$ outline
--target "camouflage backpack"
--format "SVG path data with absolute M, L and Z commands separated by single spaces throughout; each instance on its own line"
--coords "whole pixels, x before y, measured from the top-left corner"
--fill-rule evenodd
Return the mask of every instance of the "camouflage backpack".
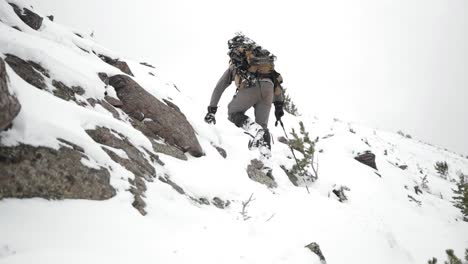
M 281 75 L 275 71 L 275 67 L 274 62 L 277 58 L 267 50 L 258 45 L 253 41 L 244 35 L 240 33 L 227 42 L 229 50 L 228 54 L 230 58 L 230 62 L 236 70 L 235 82 L 238 89 L 244 89 L 246 84 L 250 85 L 257 81 L 260 78 L 267 78 L 271 79 L 275 87 L 275 94 L 279 94 L 283 91 L 281 86 L 282 80 Z

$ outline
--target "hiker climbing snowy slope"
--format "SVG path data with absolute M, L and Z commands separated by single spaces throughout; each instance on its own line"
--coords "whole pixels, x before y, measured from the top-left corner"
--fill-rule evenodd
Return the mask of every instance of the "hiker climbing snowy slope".
M 260 148 L 260 152 L 263 156 L 267 157 L 271 156 L 271 136 L 268 128 L 268 124 L 271 106 L 274 102 L 275 108 L 275 116 L 279 121 L 284 114 L 283 109 L 284 99 L 281 75 L 274 70 L 274 64 L 275 56 L 242 34 L 238 34 L 228 42 L 230 61 L 229 67 L 224 73 L 218 82 L 213 92 L 205 119 L 206 122 L 216 124 L 215 115 L 217 111 L 219 101 L 226 88 L 234 81 L 238 90 L 228 106 L 228 119 L 237 126 L 245 130 L 252 138 L 249 144 L 249 149 Z M 252 107 L 255 109 L 255 122 L 244 113 Z

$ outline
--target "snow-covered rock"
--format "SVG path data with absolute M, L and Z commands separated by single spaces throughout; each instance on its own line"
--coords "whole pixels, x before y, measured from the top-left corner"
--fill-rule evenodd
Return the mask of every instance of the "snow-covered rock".
M 20 111 L 21 107 L 16 97 L 10 94 L 8 87 L 8 77 L 7 75 L 4 61 L 0 57 L 0 112 L 2 113 L 0 117 L 0 132 L 10 126 L 13 120 L 17 115 Z

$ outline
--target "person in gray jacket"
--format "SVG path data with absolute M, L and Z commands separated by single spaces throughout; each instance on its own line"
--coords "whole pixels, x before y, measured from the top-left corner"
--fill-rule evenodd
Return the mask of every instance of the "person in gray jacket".
M 253 81 L 248 81 L 242 78 L 232 63 L 221 77 L 214 89 L 205 119 L 206 123 L 216 123 L 215 115 L 217 111 L 219 101 L 223 93 L 230 84 L 234 81 L 237 87 L 237 92 L 231 101 L 228 106 L 228 119 L 238 127 L 242 128 L 250 134 L 253 138 L 249 144 L 250 149 L 258 147 L 265 146 L 270 150 L 271 148 L 271 141 L 270 134 L 268 130 L 268 123 L 271 105 L 275 104 L 275 116 L 278 121 L 284 114 L 283 108 L 284 100 L 283 92 L 280 84 L 282 81 L 280 74 L 274 79 L 266 77 L 258 77 Z M 255 121 L 253 121 L 244 113 L 253 106 L 255 115 Z

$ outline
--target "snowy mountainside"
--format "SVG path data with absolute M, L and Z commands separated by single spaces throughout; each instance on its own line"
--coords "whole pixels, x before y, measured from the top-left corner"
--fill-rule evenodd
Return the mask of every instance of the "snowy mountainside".
M 33 169 L 26 164 L 41 164 L 41 155 L 23 163 L 2 154 L 27 145 L 29 150 L 49 149 L 54 162 L 60 162 L 60 152 L 71 147 L 81 153 L 68 165 L 79 167 L 81 172 L 91 170 L 102 176 L 96 183 L 111 186 L 110 196 L 94 198 L 67 196 L 80 181 L 62 183 L 58 173 L 58 181 L 65 190 L 53 191 L 65 195 L 59 197 L 28 194 L 28 197 L 0 196 L 0 263 L 155 263 L 324 263 L 305 246 L 313 242 L 319 244 L 327 263 L 426 263 L 429 258 L 443 256 L 445 249 L 452 248 L 460 255 L 468 245 L 468 223 L 461 221 L 461 213 L 450 203 L 457 171 L 468 173 L 468 160 L 453 153 L 392 133 L 375 130 L 338 120 L 325 120 L 307 115 L 296 117 L 288 114 L 283 118 L 287 132 L 299 129 L 299 121 L 303 122 L 312 139 L 318 138 L 316 146 L 320 178 L 307 186 L 294 186 L 280 166 L 291 167 L 294 163 L 289 147 L 277 139 L 285 134 L 280 126 L 274 127 L 274 116 L 269 120 L 274 141 L 270 163 L 277 187 L 269 188 L 249 178 L 246 168 L 259 154 L 247 149 L 248 136 L 228 121 L 226 107 L 220 106 L 215 127 L 203 122 L 208 98 L 189 98 L 161 75 L 157 68 L 121 57 L 96 43 L 92 39 L 81 36 L 39 14 L 43 19 L 38 30 L 30 28 L 9 3 L 35 11 L 23 0 L 0 0 L 0 58 L 5 61 L 8 89 L 20 101 L 21 109 L 10 128 L 0 133 L 0 190 L 5 191 L 4 184 L 10 180 L 1 177 L 24 165 L 21 174 L 27 175 Z M 181 113 L 195 132 L 194 137 L 203 150 L 203 156 L 197 158 L 179 144 L 184 139 L 172 138 L 159 128 L 153 113 L 134 108 L 140 97 L 126 101 L 121 88 L 113 82 L 116 75 L 125 85 L 132 80 L 144 89 L 143 97 L 153 97 L 164 105 L 161 109 Z M 354 157 L 366 150 L 375 154 L 377 171 L 359 162 Z M 448 179 L 441 178 L 434 169 L 436 161 L 446 161 L 449 165 Z M 347 186 L 347 201 L 341 203 L 333 191 L 340 186 Z M 35 81 L 21 76 L 18 69 L 29 69 L 27 63 L 34 65 L 30 74 Z M 417 194 L 414 187 L 421 186 L 421 178 L 427 175 L 428 184 Z M 219 154 L 220 147 L 227 153 L 226 159 Z M 92 189 L 84 182 L 84 190 Z M 164 122 L 163 128 L 174 125 Z

